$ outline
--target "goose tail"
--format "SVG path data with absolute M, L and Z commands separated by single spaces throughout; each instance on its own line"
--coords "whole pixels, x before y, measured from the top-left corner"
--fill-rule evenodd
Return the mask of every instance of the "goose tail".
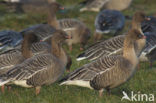
M 79 55 L 76 60 L 79 61 L 86 59 L 88 58 L 86 56 L 85 58 L 85 53 L 83 53 Z
M 6 80 L 0 79 L 0 86 L 4 85 L 10 81 L 11 80 Z

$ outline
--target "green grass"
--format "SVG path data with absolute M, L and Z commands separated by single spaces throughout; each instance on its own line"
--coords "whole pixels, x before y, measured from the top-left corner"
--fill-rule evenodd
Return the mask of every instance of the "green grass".
M 112 94 L 110 96 L 105 92 L 104 91 L 104 96 L 101 98 L 98 97 L 98 92 L 87 88 L 85 88 L 74 86 L 60 86 L 56 83 L 48 86 L 43 86 L 41 90 L 41 93 L 37 96 L 35 96 L 34 89 L 34 88 L 29 89 L 16 86 L 12 86 L 12 90 L 10 92 L 6 90 L 4 94 L 3 95 L 0 91 L 0 103 L 75 103 L 128 103 L 147 103 L 145 102 L 132 102 L 126 101 L 126 100 L 121 102 L 122 92 L 123 90 L 130 94 L 131 90 L 136 92 L 141 91 L 141 93 L 154 93 L 156 98 L 156 62 L 154 65 L 154 69 L 149 69 L 148 63 L 141 63 L 140 69 L 137 72 L 131 80 L 120 86 L 112 90 Z M 0 5 L 0 30 L 4 30 L 9 29 L 19 31 L 31 25 L 38 24 L 46 21 L 46 16 L 48 15 L 38 14 L 27 14 L 10 12 L 5 5 Z M 94 31 L 94 21 L 97 14 L 98 13 L 92 12 L 87 12 L 81 13 L 77 10 L 81 7 L 76 5 L 79 2 L 84 0 L 57 0 L 66 7 L 67 7 L 67 11 L 63 14 L 59 14 L 57 15 L 59 19 L 64 18 L 75 18 L 80 20 L 86 23 L 86 25 L 92 30 L 92 34 Z M 131 6 L 131 7 L 124 11 L 122 12 L 126 15 L 132 16 L 135 12 L 139 10 L 144 11 L 148 14 L 146 15 L 152 15 L 156 13 L 156 0 L 146 0 L 147 1 L 145 4 L 145 0 L 135 0 L 134 1 Z M 75 45 L 73 46 L 73 50 L 72 52 L 68 52 L 72 58 L 73 62 L 71 69 L 71 71 L 72 71 L 88 62 L 86 61 L 78 62 L 75 60 L 77 55 L 81 52 L 79 49 L 80 45 Z M 121 32 L 126 32 L 129 27 L 129 25 L 130 21 L 127 21 L 126 25 L 123 31 Z M 88 45 L 92 45 L 92 40 L 89 41 Z M 64 49 L 68 50 L 66 45 Z M 156 103 L 156 101 L 152 103 Z

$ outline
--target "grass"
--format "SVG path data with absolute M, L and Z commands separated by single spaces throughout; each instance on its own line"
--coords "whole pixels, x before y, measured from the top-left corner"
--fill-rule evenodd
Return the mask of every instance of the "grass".
M 112 93 L 109 97 L 106 92 L 104 92 L 104 96 L 101 98 L 98 97 L 98 92 L 96 91 L 85 88 L 74 86 L 60 86 L 56 83 L 48 86 L 43 86 L 41 90 L 41 93 L 37 96 L 35 96 L 34 92 L 34 88 L 29 89 L 16 86 L 13 86 L 11 92 L 10 92 L 6 90 L 4 94 L 3 95 L 0 91 L 0 103 L 75 103 L 121 103 L 122 91 L 126 91 L 129 95 L 131 91 L 137 92 L 136 93 L 139 91 L 142 93 L 153 94 L 155 94 L 156 97 L 156 69 L 149 69 L 148 63 L 141 63 L 141 64 L 140 68 L 131 80 L 120 86 L 112 90 Z M 46 15 L 34 13 L 32 14 L 16 13 L 8 11 L 7 7 L 4 5 L 0 5 L 0 30 L 4 30 L 9 29 L 19 31 L 31 25 L 38 24 L 46 21 Z M 63 14 L 58 13 L 58 15 L 57 15 L 59 19 L 64 18 L 75 18 L 80 20 L 86 23 L 86 24 L 92 31 L 93 34 L 94 30 L 94 21 L 97 14 L 98 13 L 91 12 L 87 12 L 81 13 L 77 10 L 81 7 L 75 5 L 79 2 L 84 0 L 57 0 L 62 4 L 69 9 Z M 126 15 L 132 16 L 135 12 L 139 10 L 144 11 L 149 15 L 153 15 L 155 13 L 156 7 L 156 1 L 154 0 L 146 0 L 147 1 L 145 4 L 145 0 L 138 0 L 134 0 L 131 6 L 131 7 L 124 11 L 122 12 Z M 89 61 L 76 62 L 76 56 L 82 51 L 79 51 L 79 45 L 75 45 L 73 46 L 73 50 L 72 52 L 68 52 L 72 58 L 73 62 L 71 69 L 71 71 L 83 65 Z M 123 31 L 121 32 L 126 32 L 129 27 L 129 25 L 130 21 L 127 21 L 126 25 Z M 126 100 L 122 101 L 122 103 L 133 103 L 131 102 Z M 92 45 L 92 40 L 88 43 L 88 45 Z M 156 67 L 156 63 L 155 62 L 154 67 L 155 68 Z M 65 49 L 68 50 L 66 46 L 65 45 Z M 147 103 L 145 102 L 138 102 L 141 103 Z M 139 103 L 137 102 L 132 102 L 134 103 Z M 152 103 L 156 103 L 156 100 L 155 102 Z

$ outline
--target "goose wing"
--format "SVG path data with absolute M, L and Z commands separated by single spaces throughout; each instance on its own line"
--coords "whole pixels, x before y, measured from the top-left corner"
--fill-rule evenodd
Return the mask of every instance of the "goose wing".
M 1 31 L 0 34 L 0 51 L 3 52 L 7 51 L 8 50 L 12 49 L 16 46 L 20 44 L 22 40 L 23 39 L 21 34 L 19 33 L 18 32 L 5 30 L 6 31 Z
M 102 41 L 91 46 L 83 53 L 78 56 L 77 59 L 78 61 L 81 60 L 85 59 L 94 60 L 103 56 L 109 56 L 117 53 L 121 51 L 123 46 L 123 43 L 125 35 L 121 35 L 117 36 L 113 38 L 103 41 Z
M 30 78 L 39 72 L 42 71 L 46 70 L 54 66 L 55 64 L 55 62 L 53 61 L 58 60 L 55 57 L 50 54 L 41 54 L 43 55 L 38 55 L 33 57 L 26 60 L 22 63 L 13 68 L 6 73 L 5 77 L 1 78 L 4 79 L 0 81 L 4 81 L 11 80 L 9 81 L 20 80 L 26 80 Z
M 116 59 L 117 61 L 118 56 L 108 56 L 101 58 L 97 60 L 85 65 L 78 69 L 77 69 L 65 77 L 62 81 L 65 81 L 61 84 L 65 84 L 69 81 L 81 80 L 82 81 L 89 81 L 91 80 L 97 75 L 111 69 L 115 64 Z
M 0 75 L 4 74 L 5 73 L 16 65 L 22 62 L 23 60 L 24 62 L 24 59 L 20 51 L 16 50 L 15 51 L 11 51 L 8 53 L 0 55 Z

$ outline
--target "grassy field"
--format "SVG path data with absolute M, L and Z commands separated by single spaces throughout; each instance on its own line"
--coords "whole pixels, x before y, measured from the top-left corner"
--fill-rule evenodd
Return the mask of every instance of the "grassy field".
M 85 88 L 74 86 L 60 86 L 56 83 L 49 86 L 43 86 L 41 90 L 41 93 L 37 96 L 35 96 L 34 89 L 34 88 L 29 89 L 23 88 L 16 86 L 12 86 L 12 90 L 10 92 L 6 90 L 4 94 L 3 95 L 0 91 L 0 103 L 150 103 L 152 102 L 132 102 L 125 100 L 121 102 L 121 99 L 123 95 L 122 92 L 123 90 L 130 95 L 131 91 L 133 91 L 136 93 L 140 91 L 143 94 L 155 94 L 155 99 L 156 99 L 156 68 L 156 63 L 154 64 L 153 69 L 149 69 L 149 64 L 147 63 L 141 63 L 140 69 L 137 72 L 131 80 L 117 88 L 113 89 L 111 95 L 107 95 L 106 91 L 105 93 L 104 91 L 104 96 L 101 98 L 98 97 L 98 92 L 87 88 Z M 9 29 L 19 31 L 31 25 L 38 24 L 46 21 L 46 17 L 47 15 L 31 13 L 27 14 L 21 13 L 10 12 L 5 5 L 0 5 L 0 30 L 5 30 Z M 57 14 L 58 18 L 58 19 L 65 18 L 75 18 L 80 20 L 84 22 L 92 31 L 92 34 L 94 31 L 94 21 L 97 14 L 98 13 L 92 12 L 87 12 L 81 13 L 78 11 L 80 7 L 81 6 L 77 6 L 78 2 L 82 1 L 84 0 L 56 0 L 59 2 L 69 9 L 63 14 Z M 144 11 L 148 15 L 152 15 L 156 13 L 156 0 L 134 0 L 134 1 L 131 6 L 131 7 L 124 11 L 123 12 L 125 15 L 132 16 L 135 12 L 139 10 Z M 82 52 L 79 49 L 80 45 L 75 45 L 73 46 L 73 50 L 72 52 L 68 52 L 72 58 L 73 62 L 71 69 L 71 71 L 81 66 L 86 63 L 88 62 L 86 61 L 78 62 L 75 60 L 77 55 Z M 127 21 L 124 30 L 121 32 L 125 32 L 129 26 L 130 21 Z M 88 45 L 92 44 L 92 39 L 91 39 Z M 65 49 L 68 50 L 66 46 L 65 45 Z M 151 103 L 156 103 L 156 101 L 154 102 Z

